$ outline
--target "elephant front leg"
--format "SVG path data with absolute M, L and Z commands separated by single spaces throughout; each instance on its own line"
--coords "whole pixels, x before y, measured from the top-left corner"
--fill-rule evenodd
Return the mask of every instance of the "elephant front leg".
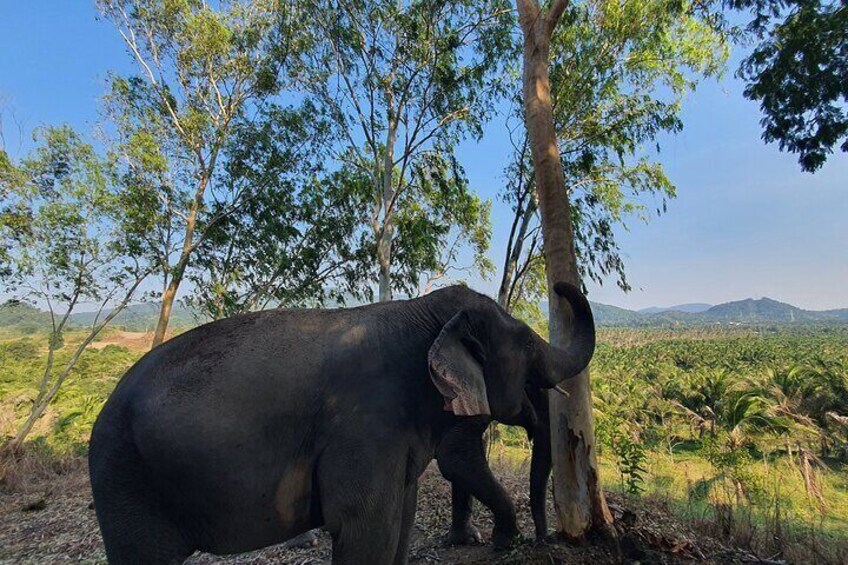
M 547 525 L 546 502 L 548 483 L 552 467 L 551 444 L 551 434 L 547 392 L 537 389 L 529 390 L 529 400 L 535 407 L 536 418 L 524 425 L 533 443 L 530 476 L 530 503 L 537 541 L 543 541 L 547 536 Z
M 533 442 L 530 479 L 530 505 L 535 528 L 536 538 L 540 542 L 547 537 L 548 526 L 547 528 L 546 499 L 549 478 L 552 467 L 550 431 L 548 425 L 538 426 Z
M 476 527 L 474 527 L 471 521 L 471 517 L 473 508 L 473 499 L 470 493 L 455 482 L 452 485 L 452 522 L 451 529 L 448 535 L 447 542 L 452 545 L 472 545 L 482 543 L 482 537 Z
M 464 418 L 448 431 L 439 446 L 436 456 L 440 471 L 444 477 L 459 488 L 459 497 L 454 498 L 455 526 L 461 528 L 466 516 L 470 514 L 470 505 L 468 495 L 472 495 L 492 511 L 495 524 L 492 536 L 492 541 L 496 548 L 507 548 L 518 538 L 515 509 L 511 498 L 492 473 L 486 460 L 483 439 L 483 433 L 488 425 L 487 419 Z

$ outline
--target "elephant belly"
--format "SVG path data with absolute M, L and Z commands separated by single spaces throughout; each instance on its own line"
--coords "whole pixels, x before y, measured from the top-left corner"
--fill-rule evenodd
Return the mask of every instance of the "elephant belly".
M 172 433 L 167 441 L 155 441 L 162 436 L 154 433 L 147 434 L 139 447 L 149 470 L 148 484 L 164 501 L 174 522 L 181 525 L 186 535 L 195 541 L 199 549 L 219 554 L 243 552 L 282 542 L 319 525 L 321 521 L 319 498 L 313 480 L 315 461 L 310 448 L 306 453 L 302 442 L 295 438 L 284 438 L 282 445 L 269 442 L 260 427 L 244 426 L 237 434 L 220 429 L 202 434 L 183 425 L 179 434 Z M 198 437 L 206 438 L 204 442 L 196 441 Z
M 318 493 L 313 487 L 313 474 L 311 466 L 306 462 L 301 461 L 288 466 L 286 470 L 276 478 L 262 482 L 263 488 L 252 488 L 247 486 L 226 491 L 211 501 L 205 502 L 203 515 L 197 523 L 206 524 L 206 530 L 200 540 L 199 549 L 219 554 L 244 552 L 283 542 L 322 524 Z M 229 510 L 221 513 L 222 506 Z

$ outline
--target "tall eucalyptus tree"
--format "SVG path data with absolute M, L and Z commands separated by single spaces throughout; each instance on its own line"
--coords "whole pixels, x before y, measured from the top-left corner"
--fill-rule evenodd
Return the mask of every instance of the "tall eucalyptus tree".
M 145 249 L 157 268 L 162 284 L 161 308 L 152 345 L 163 342 L 175 298 L 199 247 L 210 228 L 240 206 L 243 194 L 229 191 L 232 185 L 218 182 L 223 161 L 222 154 L 237 121 L 280 89 L 282 72 L 292 53 L 303 47 L 297 31 L 298 7 L 278 0 L 227 0 L 213 5 L 199 0 L 164 2 L 149 0 L 97 0 L 102 14 L 116 26 L 138 68 L 138 76 L 111 76 L 107 103 L 118 134 L 117 152 L 121 154 L 126 182 L 136 187 L 127 203 L 128 222 L 137 224 L 132 245 Z M 156 210 L 153 221 L 147 213 L 134 214 L 133 210 Z
M 456 144 L 466 136 L 479 137 L 500 88 L 505 55 L 511 50 L 512 10 L 505 0 L 443 2 L 435 0 L 360 0 L 313 6 L 316 49 L 310 53 L 301 81 L 320 104 L 329 109 L 345 141 L 337 149 L 337 158 L 369 179 L 370 191 L 367 213 L 380 300 L 391 300 L 393 290 L 412 291 L 418 284 L 421 271 L 438 271 L 440 250 L 453 235 L 459 234 L 473 250 L 479 268 L 487 242 L 488 208 L 470 191 L 464 172 L 455 159 Z
M 551 344 L 565 346 L 571 313 L 552 290 L 554 282 L 561 280 L 579 284 L 583 274 L 622 272 L 616 248 L 610 245 L 609 220 L 619 221 L 625 213 L 640 211 L 628 196 L 648 191 L 667 197 L 673 194 L 671 184 L 657 165 L 635 156 L 641 144 L 654 138 L 659 132 L 679 129 L 679 97 L 691 87 L 690 72 L 713 74 L 720 68 L 724 56 L 721 37 L 717 36 L 709 19 L 695 4 L 642 1 L 553 2 L 544 7 L 536 0 L 516 0 L 523 39 L 523 104 L 532 171 L 535 193 L 524 188 L 519 194 L 537 199 L 515 207 L 519 218 L 533 216 L 527 210 L 538 204 L 541 223 L 541 240 L 550 299 L 549 328 Z M 611 517 L 599 481 L 588 371 L 565 384 L 569 396 L 551 395 L 551 412 L 555 500 L 560 529 L 568 539 L 583 540 L 592 530 L 615 536 Z M 670 90 L 671 101 L 655 98 L 655 89 Z M 599 209 L 601 222 L 594 222 L 588 212 Z

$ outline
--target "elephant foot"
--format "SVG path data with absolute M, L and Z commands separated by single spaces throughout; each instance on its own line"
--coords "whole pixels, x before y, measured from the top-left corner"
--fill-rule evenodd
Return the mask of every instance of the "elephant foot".
M 545 545 L 552 542 L 556 540 L 555 535 L 550 534 L 546 532 L 542 533 L 537 532 L 534 542 L 535 545 Z
M 483 539 L 479 531 L 472 524 L 468 524 L 463 528 L 452 528 L 446 539 L 446 543 L 449 545 L 479 545 L 483 543 Z
M 291 548 L 309 548 L 317 546 L 319 542 L 316 534 L 314 530 L 310 530 L 286 542 L 286 547 Z
M 498 529 L 497 527 L 493 530 L 492 537 L 492 541 L 493 545 L 496 550 L 503 550 L 508 549 L 520 541 L 520 533 L 514 525 L 511 529 Z

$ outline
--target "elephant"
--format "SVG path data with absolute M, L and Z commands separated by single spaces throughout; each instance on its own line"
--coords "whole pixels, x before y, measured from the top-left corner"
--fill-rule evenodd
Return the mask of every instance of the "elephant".
M 595 333 L 591 309 L 578 287 L 558 282 L 553 289 L 572 308 L 571 340 L 566 348 L 552 347 L 523 323 L 511 317 L 491 299 L 464 286 L 447 287 L 415 299 L 340 309 L 267 310 L 207 323 L 175 337 L 145 354 L 120 380 L 95 422 L 89 446 L 89 471 L 95 510 L 110 564 L 183 562 L 195 549 L 218 554 L 240 553 L 279 543 L 322 525 L 331 535 L 333 564 L 405 564 L 416 510 L 419 476 L 456 429 L 475 418 L 516 419 L 527 404 L 526 387 L 550 388 L 582 371 L 594 355 Z
M 492 419 L 480 416 L 459 421 L 438 447 L 436 459 L 441 473 L 451 484 L 452 522 L 446 541 L 450 544 L 463 545 L 480 543 L 483 538 L 471 522 L 472 496 L 482 502 L 493 513 L 494 523 L 492 541 L 495 549 L 506 549 L 520 535 L 516 525 L 516 513 L 512 499 L 493 475 L 487 463 L 483 436 Z M 536 538 L 541 541 L 547 537 L 546 493 L 552 465 L 549 410 L 547 390 L 528 385 L 525 390 L 525 400 L 519 417 L 502 422 L 524 428 L 532 442 L 532 449 L 530 473 L 530 503 Z

